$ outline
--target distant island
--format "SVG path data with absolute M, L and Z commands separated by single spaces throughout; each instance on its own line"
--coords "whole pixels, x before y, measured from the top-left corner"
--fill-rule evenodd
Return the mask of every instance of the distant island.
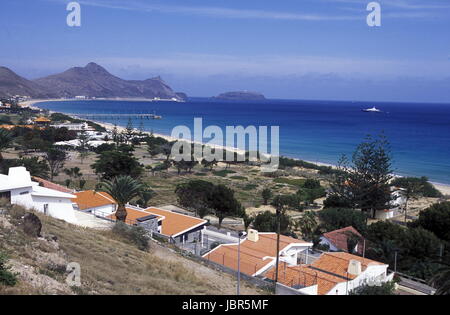
M 214 99 L 229 100 L 264 100 L 266 99 L 264 95 L 260 93 L 255 92 L 243 91 L 232 91 L 234 92 L 229 92 L 223 93 L 213 98 L 216 98 Z

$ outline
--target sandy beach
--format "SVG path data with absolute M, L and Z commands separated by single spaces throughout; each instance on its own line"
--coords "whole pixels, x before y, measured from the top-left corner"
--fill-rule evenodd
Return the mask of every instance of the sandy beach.
M 73 101 L 66 99 L 45 99 L 43 100 L 31 100 L 20 103 L 21 106 L 25 107 L 29 107 L 35 109 L 41 109 L 35 105 L 44 102 L 54 102 Z M 126 128 L 109 123 L 101 122 L 90 119 L 85 119 L 93 122 L 103 127 L 110 132 L 116 127 L 119 132 L 122 132 L 126 130 Z M 431 182 L 443 195 L 450 196 L 450 185 L 439 183 Z M 245 150 L 241 150 L 236 148 L 217 145 L 213 147 L 217 148 L 238 153 L 239 154 L 245 154 Z M 171 142 L 181 140 L 179 139 L 165 134 L 153 133 L 154 136 L 163 138 Z M 303 160 L 305 161 L 319 166 L 326 166 L 334 168 L 337 167 L 336 165 L 314 161 Z M 146 99 L 104 99 L 110 101 L 145 101 L 152 102 L 152 100 Z M 203 144 L 205 143 L 190 141 L 192 143 L 199 144 Z M 143 132 L 146 134 L 150 135 L 152 132 Z M 301 159 L 293 158 L 295 160 L 299 160 Z M 397 178 L 401 176 L 396 175 Z M 85 101 L 91 101 L 89 100 L 82 100 Z M 188 140 L 183 139 L 184 141 Z M 267 155 L 269 157 L 271 156 Z

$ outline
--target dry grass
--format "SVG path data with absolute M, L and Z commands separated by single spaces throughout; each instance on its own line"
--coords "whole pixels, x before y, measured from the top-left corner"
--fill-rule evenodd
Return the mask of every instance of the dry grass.
M 17 224 L 20 221 L 10 218 L 6 220 L 4 216 L 0 216 L 0 248 L 7 252 L 15 266 L 20 270 L 34 271 L 33 277 L 26 276 L 20 276 L 21 280 L 18 285 L 12 288 L 0 286 L 0 294 L 123 294 L 127 295 L 138 294 L 154 294 L 169 295 L 192 294 L 233 294 L 235 290 L 235 279 L 231 276 L 214 270 L 183 257 L 169 249 L 152 242 L 150 252 L 144 252 L 125 242 L 110 231 L 99 231 L 77 227 L 52 218 L 39 215 L 43 224 L 43 236 L 57 236 L 57 242 L 50 242 L 44 239 L 32 239 L 25 235 Z M 65 283 L 65 265 L 70 262 L 80 263 L 82 288 L 70 288 Z M 27 282 L 29 278 L 37 278 L 51 288 L 34 286 Z M 253 287 L 244 286 L 243 291 L 247 294 L 260 294 L 261 292 Z

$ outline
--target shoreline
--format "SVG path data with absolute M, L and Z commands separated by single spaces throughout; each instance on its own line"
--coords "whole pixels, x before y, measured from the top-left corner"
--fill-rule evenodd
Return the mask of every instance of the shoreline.
M 81 101 L 96 101 L 94 100 L 86 100 L 64 99 L 50 99 L 46 100 L 31 100 L 20 103 L 20 106 L 26 106 L 35 109 L 41 110 L 43 109 L 35 105 L 37 104 L 48 102 Z M 155 137 L 160 137 L 170 142 L 182 140 L 195 144 L 199 144 L 204 145 L 204 143 L 180 138 L 176 138 L 169 135 L 157 133 L 152 132 Z M 428 181 L 444 195 L 450 195 L 450 184 Z M 336 165 L 322 162 L 305 160 L 300 158 L 286 157 L 287 158 L 300 161 L 304 161 L 318 166 L 324 166 L 334 168 L 338 167 Z M 84 120 L 93 122 L 103 127 L 109 131 L 111 131 L 115 126 L 114 124 L 102 122 L 90 119 L 82 119 Z M 229 147 L 218 145 L 214 146 L 221 149 L 230 151 L 235 152 L 239 154 L 245 154 L 245 150 Z M 112 99 L 100 99 L 106 101 L 142 101 L 153 102 L 153 100 L 145 99 L 119 99 L 116 98 Z M 117 125 L 117 130 L 121 132 L 127 129 L 122 126 Z M 143 133 L 148 135 L 153 134 L 148 131 L 144 131 Z M 403 177 L 405 176 L 396 175 L 394 174 L 395 177 Z M 270 157 L 270 154 L 267 154 L 267 157 Z M 55 113 L 54 111 L 50 111 L 51 113 Z M 66 113 L 61 113 L 66 115 Z

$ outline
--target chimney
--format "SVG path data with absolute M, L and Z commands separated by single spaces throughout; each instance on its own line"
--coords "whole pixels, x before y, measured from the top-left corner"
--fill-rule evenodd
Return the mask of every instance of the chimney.
M 254 242 L 258 242 L 259 238 L 258 231 L 253 229 L 249 229 L 248 232 L 247 240 Z
M 348 267 L 348 271 L 347 269 L 348 274 L 352 275 L 357 276 L 361 274 L 361 268 L 362 270 L 361 263 L 362 262 L 355 260 L 350 260 Z

